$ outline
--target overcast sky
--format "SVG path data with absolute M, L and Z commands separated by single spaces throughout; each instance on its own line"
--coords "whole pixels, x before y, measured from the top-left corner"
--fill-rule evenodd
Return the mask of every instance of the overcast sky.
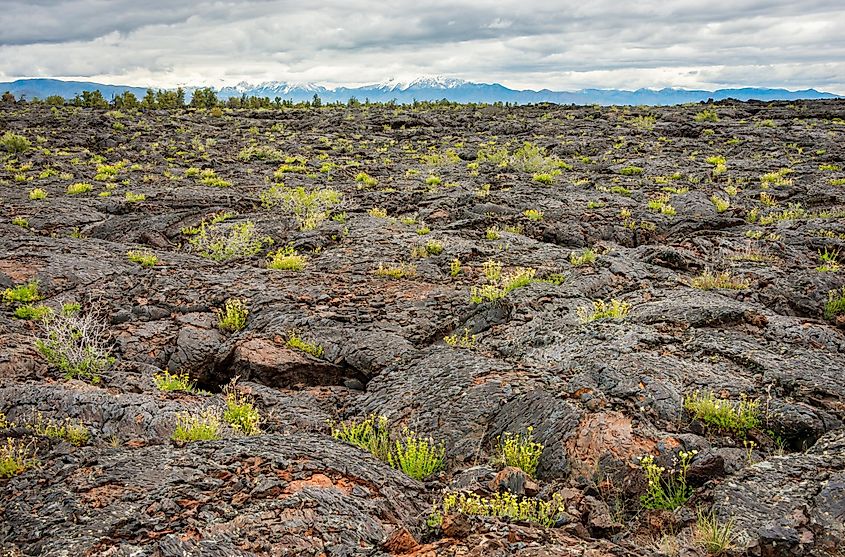
M 26 77 L 78 78 L 116 84 L 164 86 L 270 81 L 315 82 L 326 85 L 356 85 L 423 76 L 440 75 L 519 88 L 570 90 L 588 87 L 624 88 L 663 87 L 705 88 L 757 86 L 821 89 L 845 95 L 845 2 L 841 0 L 637 0 L 539 0 L 419 0 L 407 2 L 368 0 L 229 0 L 225 1 L 131 0 L 0 0 L 0 81 Z

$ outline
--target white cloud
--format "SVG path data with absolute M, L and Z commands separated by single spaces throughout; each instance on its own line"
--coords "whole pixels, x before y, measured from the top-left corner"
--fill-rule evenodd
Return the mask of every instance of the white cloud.
M 317 8 L 289 0 L 205 0 L 190 2 L 115 0 L 9 0 L 0 14 L 0 77 L 7 79 L 23 77 L 67 77 L 140 85 L 213 84 L 273 80 L 353 85 L 378 82 L 390 76 L 406 79 L 421 75 L 440 74 L 476 81 L 495 81 L 518 88 L 575 89 L 585 87 L 664 87 L 712 88 L 751 85 L 819 88 L 845 94 L 845 34 L 845 9 L 838 0 L 810 0 L 800 3 L 779 0 L 645 1 L 627 4 L 611 0 L 582 1 L 524 0 L 429 1 L 325 0 Z

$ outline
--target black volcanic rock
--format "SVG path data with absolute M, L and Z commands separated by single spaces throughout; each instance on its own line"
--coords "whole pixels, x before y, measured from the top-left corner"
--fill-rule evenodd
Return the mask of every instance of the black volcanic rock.
M 258 110 L 107 111 L 11 102 L 0 109 L 0 129 L 25 135 L 33 146 L 23 153 L 0 152 L 0 445 L 23 444 L 39 463 L 0 481 L 0 548 L 5 556 L 366 555 L 634 556 L 655 554 L 654 541 L 690 556 L 704 553 L 693 541 L 697 506 L 735 524 L 734 552 L 752 555 L 835 555 L 845 547 L 842 458 L 845 412 L 845 317 L 834 305 L 845 284 L 845 144 L 841 140 L 845 101 L 717 103 L 673 107 L 374 105 Z M 37 280 L 40 301 L 58 314 L 68 302 L 101 316 L 106 344 L 117 361 L 95 382 L 67 378 L 35 348 L 43 329 L 6 290 Z M 407 431 L 444 448 L 444 467 L 418 481 L 361 449 L 330 437 L 331 423 L 384 415 L 394 443 Z M 184 412 L 223 415 L 233 380 L 261 413 L 260 434 L 249 438 L 223 420 L 218 440 L 183 443 L 170 438 Z M 562 506 L 547 527 L 528 519 L 435 512 L 447 494 L 554 500 Z M 682 451 L 693 451 L 687 478 L 692 498 L 675 511 L 643 509 L 643 456 L 652 455 L 667 480 Z M 757 405 L 757 420 L 744 430 L 722 429 L 684 408 L 694 392 Z M 256 253 L 221 261 L 204 257 L 191 245 L 206 230 L 254 226 Z M 267 202 L 281 190 L 298 197 L 330 187 L 343 199 L 313 230 L 301 230 L 294 210 Z M 542 446 L 533 478 L 501 463 L 500 443 L 505 434 L 528 434 Z M 234 297 L 249 308 L 242 330 L 220 330 L 220 311 Z M 268 269 L 268 261 L 288 247 L 306 258 L 300 271 Z M 625 318 L 584 321 L 596 304 L 629 303 Z M 187 376 L 201 391 L 160 391 L 163 371 Z M 80 424 L 91 436 L 79 446 L 47 425 Z M 149 249 L 159 260 L 148 268 L 129 260 L 127 251 Z M 699 288 L 706 272 L 734 282 L 735 288 Z M 68 194 L 75 183 L 91 183 L 91 193 Z M 696 121 L 703 108 L 717 113 L 718 121 Z M 589 247 L 596 260 L 579 261 Z

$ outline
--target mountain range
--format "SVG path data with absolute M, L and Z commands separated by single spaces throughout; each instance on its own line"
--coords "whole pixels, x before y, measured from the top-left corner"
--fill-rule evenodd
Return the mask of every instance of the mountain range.
M 505 102 L 520 104 L 547 102 L 562 104 L 638 105 L 669 105 L 732 98 L 739 100 L 786 100 L 842 98 L 834 94 L 810 89 L 794 91 L 775 88 L 738 88 L 709 91 L 673 88 L 625 90 L 615 89 L 583 89 L 575 91 L 529 90 L 514 90 L 497 83 L 485 84 L 438 76 L 417 79 L 405 82 L 391 79 L 382 83 L 357 87 L 342 87 L 330 88 L 311 83 L 293 83 L 273 81 L 257 84 L 243 83 L 214 89 L 220 99 L 225 99 L 242 95 L 308 101 L 316 94 L 325 102 L 345 102 L 354 97 L 360 101 L 409 103 L 415 100 L 428 101 L 447 99 L 451 101 L 484 103 Z M 9 91 L 17 97 L 32 99 L 56 95 L 69 99 L 84 91 L 99 90 L 106 99 L 129 90 L 141 99 L 147 88 L 41 78 L 0 82 L 0 92 Z M 199 87 L 184 87 L 188 95 Z

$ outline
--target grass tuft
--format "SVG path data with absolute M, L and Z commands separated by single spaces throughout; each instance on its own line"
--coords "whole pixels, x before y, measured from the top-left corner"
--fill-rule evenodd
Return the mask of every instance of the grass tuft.
M 597 257 L 597 255 L 595 251 L 589 248 L 580 253 L 574 252 L 570 252 L 569 259 L 570 263 L 574 266 L 580 266 L 594 263 Z
M 705 271 L 700 275 L 692 279 L 690 285 L 694 288 L 705 290 L 718 289 L 731 289 L 738 290 L 747 288 L 751 285 L 751 280 L 736 277 L 727 271 L 716 274 L 709 271 Z
M 324 352 L 323 347 L 315 343 L 311 343 L 304 340 L 295 333 L 290 333 L 286 345 L 288 347 L 308 354 L 318 358 L 323 356 Z
M 422 480 L 442 469 L 445 452 L 443 445 L 435 445 L 431 438 L 422 438 L 415 433 L 406 429 L 394 444 L 393 449 L 388 456 L 388 464 L 400 470 L 413 479 Z
M 629 303 L 612 298 L 609 302 L 598 300 L 593 301 L 593 305 L 592 309 L 585 307 L 580 307 L 576 310 L 581 323 L 586 323 L 603 319 L 622 319 L 627 316 L 631 308 Z
M 694 530 L 694 541 L 701 546 L 711 555 L 722 555 L 732 549 L 737 538 L 737 534 L 734 530 L 734 520 L 731 518 L 724 522 L 720 521 L 716 515 L 715 511 L 705 512 L 701 509 L 698 509 L 696 522 Z
M 304 269 L 307 259 L 305 255 L 300 255 L 292 245 L 289 245 L 272 254 L 267 264 L 268 269 L 279 270 L 301 271 Z
M 332 437 L 339 440 L 343 441 L 367 451 L 383 461 L 387 461 L 391 450 L 389 435 L 388 421 L 386 417 L 372 415 L 361 421 L 349 421 L 330 424 Z
M 189 442 L 198 441 L 208 441 L 220 439 L 220 428 L 221 424 L 218 412 L 209 408 L 200 413 L 180 413 L 176 415 L 176 427 L 171 437 L 175 441 Z
M 175 392 L 184 392 L 191 393 L 195 392 L 196 387 L 195 382 L 191 381 L 187 373 L 178 374 L 178 373 L 171 374 L 167 369 L 162 372 L 153 376 L 153 380 L 157 388 L 162 391 Z
M 242 330 L 246 325 L 249 310 L 245 302 L 239 299 L 231 298 L 225 301 L 224 306 L 222 310 L 217 310 L 218 316 L 218 327 L 221 331 L 228 332 L 234 332 Z
M 734 402 L 729 400 L 717 398 L 713 392 L 703 392 L 695 391 L 684 398 L 683 406 L 693 417 L 708 425 L 737 434 L 744 437 L 748 431 L 760 426 L 760 417 L 759 402 L 749 399 L 744 393 L 740 397 L 740 401 Z
M 126 253 L 129 260 L 142 266 L 143 267 L 151 267 L 156 265 L 158 261 L 158 257 L 151 251 L 147 249 L 140 250 L 131 250 Z
M 840 292 L 835 289 L 828 292 L 828 300 L 825 305 L 824 316 L 827 319 L 833 319 L 836 315 L 845 314 L 845 288 L 844 286 Z

